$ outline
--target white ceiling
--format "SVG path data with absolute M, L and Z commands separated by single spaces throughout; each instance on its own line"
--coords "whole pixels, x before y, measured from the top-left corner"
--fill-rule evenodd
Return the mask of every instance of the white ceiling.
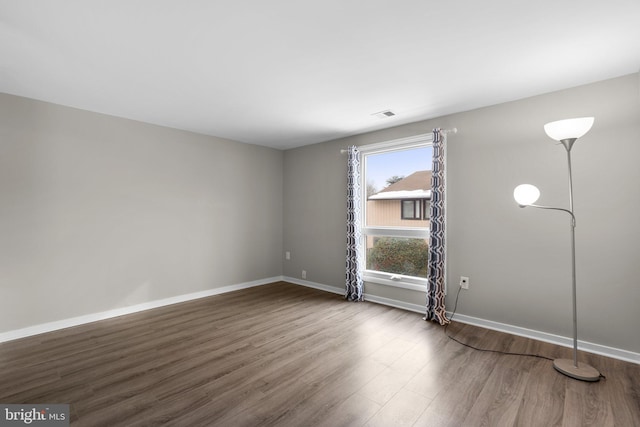
M 640 71 L 640 0 L 528 0 L 446 1 L 424 0 L 235 0 L 108 0 L 0 0 L 0 92 L 16 95 L 240 141 L 284 149 L 431 118 Z M 391 108 L 397 115 L 383 120 L 371 114 Z

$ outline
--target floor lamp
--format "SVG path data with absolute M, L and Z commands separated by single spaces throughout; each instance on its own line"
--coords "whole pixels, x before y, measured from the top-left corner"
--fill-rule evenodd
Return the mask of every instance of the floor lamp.
M 573 326 L 573 359 L 555 359 L 553 365 L 556 370 L 572 378 L 585 381 L 597 381 L 601 378 L 599 371 L 592 367 L 577 360 L 577 320 L 576 287 L 575 235 L 575 227 L 576 223 L 573 208 L 571 157 L 571 149 L 576 140 L 586 134 L 592 128 L 594 117 L 586 117 L 556 121 L 549 123 L 544 126 L 545 131 L 549 137 L 559 142 L 565 147 L 567 154 L 569 185 L 569 209 L 560 208 L 538 205 L 534 204 L 540 196 L 540 191 L 535 186 L 528 184 L 523 184 L 516 187 L 514 191 L 514 197 L 520 208 L 529 207 L 562 211 L 568 213 L 571 218 L 571 256 L 572 278 Z

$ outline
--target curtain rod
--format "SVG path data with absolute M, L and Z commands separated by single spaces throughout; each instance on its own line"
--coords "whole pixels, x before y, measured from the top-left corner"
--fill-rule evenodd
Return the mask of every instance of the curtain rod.
M 458 130 L 455 127 L 451 129 L 442 129 L 440 132 L 445 135 L 450 134 L 448 133 L 456 134 Z M 344 154 L 348 152 L 348 150 L 346 149 L 341 149 L 339 153 Z

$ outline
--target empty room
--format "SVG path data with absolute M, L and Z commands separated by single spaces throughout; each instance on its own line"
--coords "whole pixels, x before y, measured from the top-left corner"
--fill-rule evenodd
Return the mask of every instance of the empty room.
M 0 426 L 640 426 L 640 59 L 640 2 L 630 0 L 538 2 L 329 1 L 75 1 L 0 0 Z

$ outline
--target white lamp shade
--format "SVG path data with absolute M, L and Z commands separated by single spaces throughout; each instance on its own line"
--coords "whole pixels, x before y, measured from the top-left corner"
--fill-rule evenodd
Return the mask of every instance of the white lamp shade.
M 581 137 L 587 133 L 591 128 L 594 122 L 594 117 L 585 117 L 581 118 L 578 118 L 562 120 L 551 122 L 544 125 L 545 131 L 549 137 L 557 141 L 561 141 L 567 139 L 576 139 Z
M 514 190 L 514 198 L 520 206 L 527 206 L 532 204 L 536 202 L 540 196 L 540 192 L 538 188 L 533 185 L 529 184 L 522 184 L 517 186 Z

